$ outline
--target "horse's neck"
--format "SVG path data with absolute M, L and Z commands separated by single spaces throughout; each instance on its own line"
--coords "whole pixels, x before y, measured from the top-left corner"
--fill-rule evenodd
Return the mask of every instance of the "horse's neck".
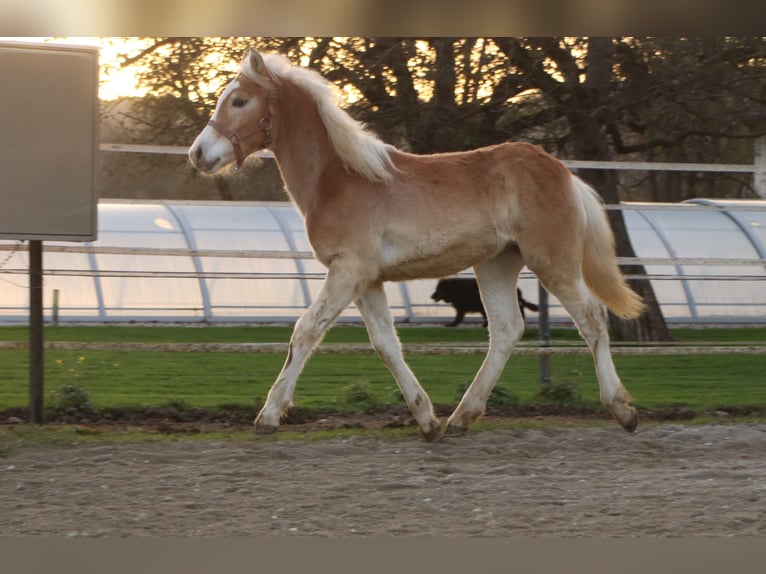
M 315 103 L 307 95 L 298 93 L 294 87 L 285 87 L 284 93 L 280 95 L 274 120 L 278 131 L 273 143 L 272 148 L 288 192 L 300 210 L 305 214 L 310 207 L 317 192 L 322 174 L 331 163 L 338 161 L 329 141 L 326 129 L 320 117 Z

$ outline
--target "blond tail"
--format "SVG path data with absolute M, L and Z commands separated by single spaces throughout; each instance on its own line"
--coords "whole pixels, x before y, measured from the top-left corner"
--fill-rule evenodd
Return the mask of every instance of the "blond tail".
M 573 185 L 582 198 L 587 217 L 586 234 L 583 251 L 582 271 L 584 280 L 591 292 L 614 314 L 625 319 L 637 318 L 643 311 L 645 306 L 640 296 L 629 287 L 618 267 L 616 256 L 614 236 L 600 198 L 593 189 L 577 177 L 573 175 Z

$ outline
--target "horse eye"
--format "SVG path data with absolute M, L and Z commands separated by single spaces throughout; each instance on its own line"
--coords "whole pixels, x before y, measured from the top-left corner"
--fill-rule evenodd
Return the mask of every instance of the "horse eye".
M 247 104 L 248 100 L 240 97 L 235 97 L 232 101 L 232 106 L 236 108 L 241 108 L 245 106 Z

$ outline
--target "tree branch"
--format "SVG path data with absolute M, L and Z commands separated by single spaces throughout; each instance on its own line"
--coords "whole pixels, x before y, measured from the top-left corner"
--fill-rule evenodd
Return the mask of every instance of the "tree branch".
M 556 93 L 561 84 L 548 74 L 543 67 L 543 62 L 541 58 L 534 58 L 529 52 L 517 39 L 511 38 L 493 38 L 493 40 L 510 61 L 512 65 L 516 66 L 523 72 L 523 76 L 525 83 L 528 88 L 536 88 L 547 94 L 551 94 Z

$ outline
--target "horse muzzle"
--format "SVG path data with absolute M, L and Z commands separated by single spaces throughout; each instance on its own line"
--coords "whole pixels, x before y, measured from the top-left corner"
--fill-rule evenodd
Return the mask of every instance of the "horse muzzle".
M 220 155 L 217 155 L 210 157 L 206 154 L 205 147 L 200 142 L 196 142 L 189 148 L 188 156 L 191 163 L 198 171 L 208 174 L 217 172 L 223 164 Z

